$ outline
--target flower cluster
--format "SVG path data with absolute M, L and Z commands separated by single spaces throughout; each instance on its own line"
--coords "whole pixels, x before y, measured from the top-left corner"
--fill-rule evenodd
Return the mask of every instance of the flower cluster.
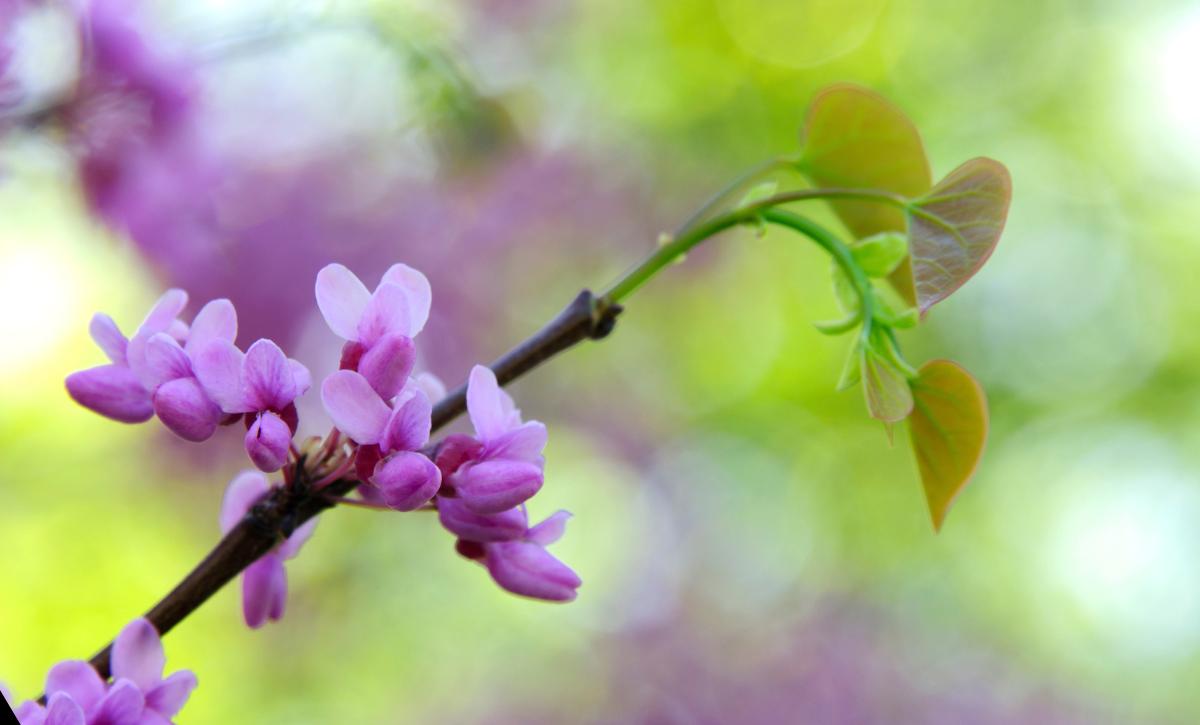
M 295 487 L 297 495 L 321 496 L 323 489 L 338 480 L 357 492 L 358 499 L 333 499 L 379 509 L 436 511 L 443 526 L 457 537 L 457 552 L 483 565 L 501 587 L 515 594 L 550 601 L 572 601 L 581 582 L 577 575 L 545 550 L 561 536 L 568 513 L 560 511 L 531 528 L 525 504 L 542 486 L 547 430 L 541 422 L 525 421 L 490 369 L 476 365 L 469 378 L 466 398 L 475 435 L 453 434 L 431 445 L 433 401 L 445 395 L 444 385 L 429 373 L 416 373 L 416 338 L 428 319 L 432 297 L 429 282 L 419 271 L 402 264 L 393 265 L 371 291 L 346 267 L 332 263 L 318 273 L 315 288 L 317 307 L 333 332 L 343 339 L 339 368 L 320 383 L 320 398 L 335 427 L 324 441 L 310 440 L 298 449 L 293 441 L 298 422 L 296 400 L 312 386 L 309 371 L 268 339 L 257 340 L 244 351 L 237 346 L 237 312 L 227 299 L 210 300 L 188 324 L 181 317 L 189 297 L 174 288 L 162 296 L 130 338 L 109 317 L 98 313 L 91 322 L 90 333 L 111 362 L 68 376 L 66 390 L 83 406 L 119 422 L 138 423 L 156 416 L 171 431 L 188 441 L 207 441 L 223 426 L 243 421 L 245 451 L 259 471 L 243 471 L 229 485 L 219 516 L 222 532 L 229 533 L 256 505 L 281 487 Z M 243 615 L 252 629 L 283 615 L 288 587 L 284 562 L 296 555 L 315 527 L 315 518 L 300 526 L 243 572 Z M 283 482 L 273 485 L 263 473 L 283 470 Z
M 180 670 L 164 678 L 165 656 L 158 632 L 146 619 L 137 619 L 124 627 L 113 643 L 111 655 L 112 683 L 105 682 L 90 664 L 81 660 L 67 660 L 54 665 L 48 672 L 45 685 L 46 706 L 29 699 L 14 709 L 20 725 L 160 725 L 170 723 L 172 717 L 182 708 L 197 685 L 197 679 L 190 670 Z

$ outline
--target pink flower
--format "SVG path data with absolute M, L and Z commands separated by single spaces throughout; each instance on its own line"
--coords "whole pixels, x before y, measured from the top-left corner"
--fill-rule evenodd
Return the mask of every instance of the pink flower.
M 524 506 L 497 514 L 479 515 L 454 499 L 438 498 L 439 518 L 443 526 L 460 537 L 457 548 L 464 556 L 481 562 L 499 586 L 514 594 L 549 601 L 570 601 L 575 599 L 576 591 L 582 582 L 576 573 L 549 553 L 545 547 L 557 541 L 563 535 L 570 513 L 560 510 L 532 528 L 526 528 L 527 520 Z
M 277 621 L 283 616 L 287 593 L 287 580 L 284 562 L 296 556 L 302 546 L 313 534 L 317 519 L 312 519 L 292 532 L 288 538 L 248 567 L 242 574 L 244 620 L 249 627 L 258 628 L 268 620 Z M 271 487 L 264 474 L 256 471 L 246 471 L 234 478 L 226 491 L 222 504 L 219 520 L 222 533 L 227 533 L 247 514 L 254 504 L 268 494 Z

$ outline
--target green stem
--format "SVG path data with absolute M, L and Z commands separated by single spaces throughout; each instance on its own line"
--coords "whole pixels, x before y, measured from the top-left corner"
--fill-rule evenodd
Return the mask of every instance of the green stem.
M 721 203 L 737 192 L 744 189 L 751 183 L 778 169 L 792 168 L 793 160 L 786 157 L 774 157 L 754 166 L 732 181 L 713 195 L 682 223 L 677 227 L 674 236 L 681 236 L 700 221 Z

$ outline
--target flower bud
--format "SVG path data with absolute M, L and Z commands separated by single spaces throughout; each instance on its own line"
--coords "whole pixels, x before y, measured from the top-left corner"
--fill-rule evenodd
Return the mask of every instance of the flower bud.
M 497 584 L 511 593 L 549 601 L 573 601 L 576 597 L 576 590 L 582 583 L 577 574 L 539 545 L 525 541 L 512 541 L 487 545 L 485 565 Z
M 534 495 L 542 487 L 543 475 L 541 466 L 532 462 L 501 459 L 466 464 L 455 476 L 452 482 L 460 498 L 469 509 L 480 514 L 496 514 L 519 505 Z
M 154 411 L 167 428 L 185 440 L 197 442 L 206 440 L 211 437 L 223 415 L 221 410 L 207 395 L 194 377 L 183 377 L 165 383 L 156 389 L 153 396 Z
M 390 334 L 381 338 L 361 357 L 357 369 L 367 380 L 375 391 L 385 400 L 391 399 L 400 392 L 412 371 L 415 363 L 415 347 L 410 337 L 396 334 Z
M 287 423 L 274 413 L 269 411 L 260 413 L 247 431 L 244 440 L 246 452 L 256 467 L 265 472 L 273 472 L 279 470 L 287 460 L 292 433 Z
M 437 492 L 441 482 L 441 474 L 437 467 L 426 457 L 418 453 L 402 452 L 388 457 L 378 463 L 371 481 L 379 490 L 386 505 L 390 508 L 401 511 L 410 511 L 418 508 L 431 500 Z

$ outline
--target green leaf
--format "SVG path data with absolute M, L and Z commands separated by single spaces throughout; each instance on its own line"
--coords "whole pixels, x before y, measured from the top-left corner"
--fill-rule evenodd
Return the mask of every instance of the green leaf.
M 912 412 L 914 403 L 907 377 L 882 355 L 868 346 L 862 359 L 862 379 L 867 406 L 871 416 L 890 424 L 903 420 Z
M 911 203 L 908 210 L 911 263 L 917 304 L 923 316 L 933 305 L 949 296 L 975 274 L 992 253 L 1002 233 L 1011 199 L 1011 180 L 1007 170 L 1000 162 L 980 157 L 966 162 L 953 171 L 925 195 Z
M 922 366 L 917 378 L 912 381 L 914 406 L 910 419 L 911 439 L 934 528 L 939 531 L 954 499 L 970 480 L 982 455 L 988 431 L 988 417 L 986 397 L 980 384 L 961 366 L 946 360 L 933 360 Z
M 927 158 L 917 129 L 900 109 L 873 91 L 851 84 L 836 84 L 819 92 L 810 106 L 802 134 L 802 153 L 797 166 L 815 185 L 883 190 L 916 198 L 928 191 L 932 182 Z M 874 202 L 839 200 L 832 203 L 835 212 L 856 237 L 862 238 L 884 231 L 905 231 L 907 222 L 901 209 Z M 890 280 L 907 302 L 916 304 L 909 264 L 903 263 L 892 273 Z
M 838 320 L 817 321 L 813 323 L 814 327 L 821 333 L 827 335 L 834 336 L 843 334 L 857 328 L 862 319 L 861 312 L 856 310 L 850 313 L 843 318 Z
M 863 347 L 860 339 L 856 339 L 848 351 L 836 388 L 840 392 L 853 386 L 860 381 L 863 362 Z
M 831 266 L 832 283 L 835 296 L 844 312 L 851 313 L 860 311 L 861 301 L 857 290 L 841 266 L 834 262 Z
M 895 270 L 908 254 L 908 239 L 903 233 L 892 231 L 872 235 L 851 245 L 851 250 L 856 263 L 869 278 L 885 278 Z
M 776 194 L 779 187 L 778 181 L 770 180 L 758 184 L 750 188 L 744 195 L 736 206 L 737 209 L 743 209 L 756 203 L 767 199 Z

